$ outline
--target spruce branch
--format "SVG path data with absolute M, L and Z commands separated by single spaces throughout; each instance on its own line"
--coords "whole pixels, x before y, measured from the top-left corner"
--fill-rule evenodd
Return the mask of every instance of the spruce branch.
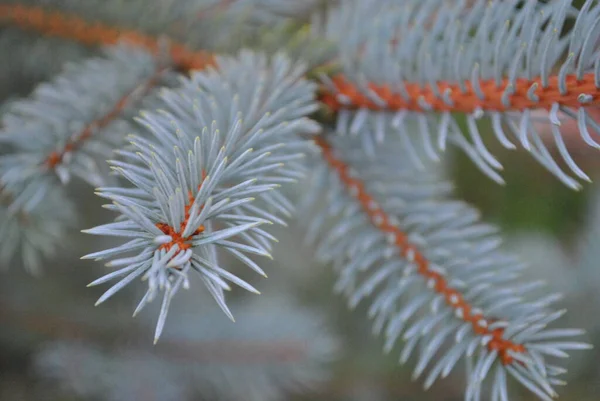
M 561 124 L 570 119 L 576 120 L 582 139 L 591 147 L 600 148 L 594 136 L 600 135 L 600 124 L 592 117 L 600 95 L 600 56 L 597 46 L 600 9 L 594 0 L 587 0 L 580 11 L 573 8 L 570 1 L 528 2 L 511 1 L 493 2 L 478 0 L 468 8 L 466 2 L 410 1 L 400 3 L 386 0 L 370 1 L 351 0 L 332 10 L 325 26 L 325 36 L 338 43 L 340 72 L 332 77 L 322 76 L 323 88 L 320 100 L 339 113 L 340 131 L 369 132 L 379 140 L 390 131 L 406 137 L 405 122 L 413 119 L 420 124 L 419 137 L 404 139 L 423 151 L 425 159 L 438 160 L 438 150 L 444 150 L 448 141 L 458 144 L 472 158 L 482 171 L 496 181 L 503 182 L 497 171 L 503 167 L 486 148 L 479 132 L 478 121 L 483 117 L 489 118 L 495 134 L 505 148 L 514 149 L 517 142 L 564 183 L 575 190 L 582 186 L 576 179 L 589 181 L 589 177 L 579 168 L 565 147 L 560 129 Z M 570 172 L 565 172 L 553 158 L 539 137 L 536 109 L 549 111 L 544 120 L 551 124 L 554 141 Z M 456 113 L 466 114 L 470 145 L 455 122 Z M 574 28 L 565 30 L 568 20 L 574 20 Z M 364 24 L 365 19 L 372 20 L 374 24 Z
M 52 178 L 57 176 L 64 185 L 74 175 L 95 186 L 106 184 L 108 176 L 104 161 L 123 143 L 123 139 L 130 126 L 125 120 L 126 114 L 157 82 L 166 71 L 149 54 L 139 49 L 125 46 L 106 49 L 105 57 L 89 59 L 81 63 L 67 65 L 64 71 L 51 82 L 39 85 L 30 97 L 12 102 L 2 117 L 2 131 L 0 135 L 0 143 L 13 149 L 10 153 L 0 156 L 0 182 L 7 188 L 23 185 L 37 191 L 21 198 L 29 210 L 44 199 L 46 190 L 54 185 Z M 22 204 L 16 203 L 12 209 L 22 208 Z
M 113 187 L 99 189 L 99 195 L 114 201 L 110 208 L 121 213 L 118 221 L 85 231 L 91 234 L 131 238 L 129 242 L 117 247 L 84 256 L 95 260 L 113 259 L 107 265 L 120 268 L 91 283 L 96 285 L 120 278 L 97 302 L 103 302 L 139 276 L 148 281 L 148 290 L 135 310 L 136 314 L 161 291 L 165 293 L 154 339 L 161 335 L 171 299 L 181 287 L 189 288 L 189 272 L 197 272 L 209 291 L 226 314 L 233 319 L 225 300 L 224 292 L 230 289 L 226 279 L 252 292 L 259 293 L 253 286 L 218 265 L 217 250 L 229 252 L 261 275 L 265 275 L 262 269 L 246 255 L 251 254 L 270 257 L 271 242 L 276 238 L 258 226 L 279 219 L 267 210 L 288 214 L 292 205 L 281 193 L 272 190 L 283 184 L 295 182 L 303 169 L 302 154 L 310 150 L 310 142 L 299 135 L 318 132 L 319 127 L 306 117 L 316 109 L 314 84 L 302 79 L 305 70 L 302 65 L 294 65 L 282 54 L 271 59 L 249 52 L 243 52 L 236 58 L 217 58 L 217 68 L 195 73 L 189 79 L 182 77 L 179 89 L 164 92 L 153 107 L 157 112 L 144 112 L 139 120 L 151 137 L 131 136 L 134 149 L 120 151 L 123 161 L 112 161 L 113 168 L 132 184 L 130 188 Z M 257 208 L 253 203 L 255 196 L 270 208 Z M 114 257 L 133 252 L 135 256 Z
M 307 229 L 309 239 L 317 245 L 317 255 L 323 262 L 332 262 L 338 275 L 336 290 L 347 296 L 351 308 L 372 295 L 368 316 L 375 318 L 374 331 L 385 333 L 385 348 L 388 353 L 401 338 L 404 343 L 399 362 L 404 363 L 415 353 L 417 357 L 413 380 L 428 372 L 423 385 L 428 389 L 438 378 L 447 376 L 460 359 L 471 361 L 465 400 L 480 400 L 484 382 L 491 381 L 491 399 L 507 401 L 507 377 L 513 377 L 543 400 L 550 400 L 557 395 L 552 386 L 562 383 L 556 376 L 563 369 L 554 365 L 553 357 L 567 357 L 566 351 L 590 347 L 571 338 L 583 334 L 581 330 L 546 328 L 564 313 L 550 308 L 560 297 L 551 295 L 532 300 L 531 294 L 540 288 L 540 282 L 525 283 L 518 277 L 524 266 L 517 259 L 501 250 L 496 228 L 479 222 L 478 213 L 465 204 L 447 199 L 449 186 L 427 173 L 420 173 L 405 159 L 407 150 L 391 140 L 377 150 L 378 160 L 371 159 L 359 145 L 360 139 L 337 138 L 317 140 L 324 160 L 315 170 L 314 182 L 305 201 L 301 216 L 312 216 Z M 319 199 L 328 199 L 325 205 L 319 206 Z
M 20 28 L 75 41 L 91 46 L 105 46 L 126 42 L 145 49 L 155 55 L 159 54 L 164 44 L 168 44 L 168 54 L 178 68 L 185 70 L 202 69 L 214 63 L 213 55 L 207 49 L 223 53 L 245 47 L 261 48 L 264 52 L 264 42 L 277 38 L 279 45 L 275 50 L 280 51 L 290 45 L 296 45 L 297 36 L 284 31 L 291 26 L 299 25 L 292 17 L 308 14 L 320 5 L 321 0 L 287 0 L 282 3 L 262 0 L 250 0 L 226 2 L 221 6 L 210 1 L 190 2 L 175 0 L 148 5 L 146 1 L 133 1 L 124 3 L 120 0 L 114 0 L 119 4 L 112 7 L 107 1 L 95 6 L 75 0 L 42 6 L 17 4 L 0 4 L 0 21 Z M 324 63 L 323 46 L 316 40 L 310 40 L 311 46 L 303 46 L 303 60 L 307 63 L 314 59 L 314 63 Z M 205 11 L 214 16 L 208 19 L 203 18 Z M 100 11 L 113 10 L 106 15 Z M 298 52 L 292 48 L 289 52 Z M 269 26 L 269 31 L 263 28 Z
M 600 132 L 600 126 L 588 111 L 596 105 L 599 57 L 595 50 L 599 9 L 592 0 L 586 2 L 582 11 L 577 12 L 568 1 L 530 2 L 519 9 L 518 1 L 498 2 L 477 1 L 468 8 L 465 2 L 450 2 L 439 8 L 436 1 L 397 3 L 386 0 L 371 2 L 352 0 L 332 9 L 321 35 L 338 45 L 338 56 L 326 62 L 321 54 L 317 69 L 342 72 L 329 77 L 323 74 L 321 101 L 338 114 L 340 130 L 351 124 L 351 132 L 358 133 L 363 127 L 373 134 L 364 141 L 380 141 L 387 130 L 406 137 L 405 123 L 410 120 L 420 121 L 421 138 L 405 138 L 407 145 L 415 148 L 414 162 L 422 167 L 422 158 L 438 160 L 448 141 L 459 146 L 487 176 L 500 183 L 505 182 L 498 172 L 503 167 L 486 148 L 479 132 L 478 121 L 483 117 L 489 117 L 494 133 L 503 146 L 513 150 L 518 142 L 550 171 L 571 188 L 580 190 L 581 184 L 561 167 L 548 151 L 538 132 L 539 109 L 548 111 L 546 120 L 550 123 L 553 139 L 565 164 L 578 179 L 590 181 L 567 150 L 559 127 L 566 120 L 575 119 L 584 142 L 595 148 L 600 147 L 591 134 Z M 55 34 L 50 22 L 55 18 L 69 19 L 58 13 L 43 17 L 41 10 L 4 5 L 14 23 Z M 184 45 L 173 42 L 171 56 L 181 68 L 201 68 L 211 63 L 211 55 L 187 50 Z M 64 30 L 57 33 L 84 42 L 108 43 L 119 30 L 105 26 L 106 33 L 88 37 L 65 23 Z M 130 31 L 121 36 L 140 46 L 156 51 L 158 40 Z M 455 119 L 455 113 L 467 114 L 469 141 L 463 135 Z M 568 18 L 575 18 L 575 27 L 560 37 Z M 362 22 L 365 16 L 378 22 L 376 32 Z M 410 23 L 411 19 L 424 22 L 431 28 L 425 32 L 419 23 Z M 351 26 L 352 35 L 340 35 L 345 25 Z
M 309 216 L 308 237 L 318 243 L 317 257 L 333 264 L 339 277 L 336 287 L 354 306 L 371 295 L 375 332 L 384 332 L 388 352 L 400 338 L 406 342 L 400 357 L 403 363 L 416 353 L 415 379 L 426 373 L 425 388 L 449 374 L 461 359 L 468 367 L 467 401 L 480 400 L 487 384 L 494 401 L 508 401 L 507 379 L 512 377 L 544 401 L 555 397 L 563 370 L 554 359 L 567 357 L 570 350 L 589 348 L 575 339 L 581 330 L 548 328 L 564 313 L 553 309 L 559 295 L 533 296 L 541 284 L 519 282 L 522 262 L 501 250 L 496 228 L 479 222 L 479 214 L 467 205 L 450 199 L 450 185 L 426 174 L 429 161 L 439 161 L 449 142 L 461 148 L 487 176 L 502 184 L 502 165 L 486 147 L 478 125 L 485 116 L 501 145 L 512 150 L 519 144 L 569 187 L 577 190 L 588 177 L 568 154 L 560 127 L 566 121 L 575 122 L 584 143 L 600 149 L 592 134 L 600 134 L 596 114 L 600 76 L 600 6 L 589 0 L 577 11 L 568 0 L 522 1 L 350 0 L 332 6 L 324 21 L 313 20 L 311 26 L 291 24 L 289 31 L 274 29 L 275 36 L 257 41 L 267 54 L 292 37 L 298 52 L 270 57 L 245 50 L 234 57 L 217 56 L 181 38 L 181 33 L 200 38 L 207 32 L 232 39 L 230 28 L 244 5 L 264 5 L 245 22 L 265 22 L 296 14 L 298 2 L 261 0 L 221 2 L 234 18 L 202 20 L 199 5 L 172 0 L 173 8 L 159 6 L 166 33 L 149 26 L 135 27 L 140 3 L 128 3 L 127 15 L 106 14 L 97 21 L 89 5 L 84 18 L 73 1 L 51 10 L 34 5 L 0 4 L 0 22 L 92 45 L 110 45 L 125 41 L 137 51 L 109 50 L 109 60 L 92 60 L 74 67 L 48 86 L 41 86 L 30 100 L 11 102 L 1 133 L 0 177 L 5 205 L 0 204 L 1 258 L 11 257 L 21 245 L 33 266 L 36 252 L 53 248 L 61 240 L 62 228 L 73 216 L 52 214 L 61 196 L 53 197 L 55 172 L 65 183 L 73 173 L 96 185 L 102 177 L 99 166 L 119 147 L 109 165 L 126 183 L 97 189 L 98 195 L 113 202 L 105 206 L 119 215 L 114 222 L 85 231 L 91 234 L 127 238 L 121 245 L 83 257 L 105 261 L 114 270 L 89 285 L 118 280 L 97 300 L 100 304 L 140 277 L 149 284 L 133 315 L 160 294 L 163 301 L 155 328 L 155 343 L 161 335 L 173 296 L 198 276 L 224 313 L 233 319 L 224 295 L 231 282 L 256 294 L 258 290 L 219 264 L 220 253 L 229 253 L 264 277 L 264 271 L 249 255 L 269 256 L 275 238 L 262 224 L 283 223 L 294 207 L 278 188 L 298 181 L 308 169 L 303 157 L 313 148 L 307 137 L 324 129 L 307 117 L 319 108 L 315 94 L 320 83 L 319 105 L 335 116 L 337 137 L 316 139 L 324 158 L 316 162 L 302 216 Z M 164 51 L 177 70 L 186 72 L 177 88 L 146 99 L 150 111 L 142 112 L 134 129 L 122 118 L 165 72 L 155 61 Z M 567 172 L 554 160 L 539 133 L 539 123 L 548 123 Z M 311 52 L 316 39 L 335 45 L 337 55 L 328 48 Z M 134 130 L 129 146 L 119 146 L 125 130 Z M 466 118 L 466 137 L 459 127 L 458 114 Z M 99 105 L 94 100 L 108 94 L 109 100 Z M 99 61 L 109 72 L 94 68 Z M 181 21 L 181 32 L 170 28 Z M 306 79 L 320 76 L 319 84 Z
M 109 46 L 124 42 L 142 48 L 156 56 L 160 55 L 162 50 L 161 39 L 141 33 L 135 30 L 129 30 L 112 26 L 98 22 L 89 22 L 75 14 L 57 11 L 50 11 L 42 7 L 5 4 L 0 4 L 0 21 L 4 20 L 10 23 L 27 30 L 33 30 L 47 35 L 59 37 L 80 42 L 87 45 L 100 46 Z M 200 51 L 193 51 L 183 44 L 170 43 L 168 52 L 175 65 L 186 70 L 202 69 L 213 63 L 213 55 Z
M 93 121 L 85 126 L 80 133 L 74 137 L 69 139 L 62 149 L 56 150 L 51 153 L 44 163 L 51 169 L 55 169 L 64 162 L 65 158 L 70 157 L 70 153 L 75 152 L 86 144 L 84 143 L 89 140 L 98 130 L 102 130 L 110 124 L 119 116 L 123 113 L 126 108 L 147 94 L 160 80 L 162 76 L 167 70 L 165 67 L 157 70 L 140 85 L 136 87 L 118 100 L 112 109 L 98 119 Z M 119 68 L 119 72 L 123 71 Z

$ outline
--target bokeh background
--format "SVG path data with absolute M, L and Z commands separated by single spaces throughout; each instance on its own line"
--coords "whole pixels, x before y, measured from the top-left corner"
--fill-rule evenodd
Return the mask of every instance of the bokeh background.
M 412 365 L 398 366 L 398 348 L 387 356 L 382 353 L 382 341 L 371 334 L 371 324 L 363 307 L 350 311 L 342 298 L 332 292 L 335 279 L 329 267 L 312 262 L 312 249 L 302 245 L 302 231 L 293 221 L 287 229 L 276 228 L 275 261 L 264 265 L 269 279 L 257 279 L 232 261 L 227 264 L 260 290 L 260 296 L 234 290 L 229 299 L 237 323 L 231 323 L 208 296 L 198 291 L 185 291 L 174 300 L 163 337 L 156 346 L 152 345 L 153 326 L 159 304 L 155 303 L 134 319 L 130 318 L 144 285 L 134 285 L 99 307 L 93 306 L 102 289 L 85 286 L 104 272 L 102 264 L 80 260 L 80 256 L 107 247 L 108 241 L 74 232 L 65 239 L 59 256 L 48 262 L 41 277 L 33 278 L 18 266 L 0 266 L 7 270 L 0 275 L 0 400 L 105 401 L 155 400 L 316 401 L 457 401 L 462 399 L 464 387 L 460 369 L 424 393 L 421 383 L 410 381 Z M 562 400 L 577 401 L 600 400 L 600 213 L 600 153 L 585 145 L 574 128 L 565 130 L 566 142 L 573 157 L 595 182 L 577 193 L 566 188 L 524 152 L 504 150 L 489 134 L 486 144 L 504 165 L 505 186 L 499 186 L 483 176 L 466 156 L 450 151 L 440 167 L 456 185 L 456 195 L 480 208 L 483 218 L 502 227 L 506 246 L 530 263 L 529 277 L 545 279 L 552 289 L 565 293 L 563 304 L 570 310 L 562 324 L 588 329 L 587 339 L 597 347 L 593 351 L 575 354 L 567 363 L 569 385 L 561 391 Z M 43 38 L 0 25 L 0 106 L 9 99 L 27 95 L 38 83 L 56 74 L 67 61 L 79 60 L 94 51 L 65 41 Z M 77 199 L 82 218 L 76 223 L 79 229 L 89 228 L 112 218 L 87 186 L 75 184 L 68 188 Z M 522 401 L 533 400 L 532 396 L 523 395 Z

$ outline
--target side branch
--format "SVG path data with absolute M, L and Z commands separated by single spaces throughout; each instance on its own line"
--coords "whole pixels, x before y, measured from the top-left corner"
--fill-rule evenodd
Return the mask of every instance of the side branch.
M 16 5 L 0 5 L 0 21 L 5 20 L 23 29 L 36 31 L 48 35 L 76 41 L 88 45 L 113 45 L 122 41 L 147 50 L 155 55 L 159 55 L 161 50 L 160 39 L 131 30 L 127 30 L 107 25 L 97 22 L 89 22 L 75 15 L 61 12 L 49 11 L 41 7 Z M 180 43 L 169 43 L 168 54 L 178 67 L 185 70 L 203 69 L 214 64 L 214 59 L 212 54 L 200 51 L 195 51 Z
M 492 339 L 486 344 L 490 351 L 497 351 L 500 359 L 504 365 L 512 363 L 515 359 L 509 353 L 525 353 L 524 345 L 514 343 L 503 338 L 504 328 L 489 329 L 487 325 L 493 321 L 479 312 L 466 301 L 461 293 L 449 286 L 445 278 L 440 274 L 432 269 L 429 262 L 421 251 L 414 245 L 410 243 L 406 234 L 392 223 L 390 217 L 383 211 L 375 200 L 367 191 L 363 183 L 351 175 L 349 166 L 335 156 L 329 143 L 323 138 L 317 138 L 316 143 L 321 149 L 324 158 L 337 174 L 350 193 L 360 204 L 374 226 L 392 238 L 395 245 L 400 251 L 400 255 L 416 265 L 418 274 L 426 280 L 428 288 L 443 296 L 446 302 L 459 318 L 471 324 L 474 332 L 482 337 L 488 336 Z
M 360 86 L 350 82 L 344 74 L 335 75 L 323 85 L 320 100 L 333 110 L 362 108 L 378 111 L 424 111 L 474 113 L 480 111 L 521 111 L 538 108 L 550 110 L 554 104 L 575 108 L 597 104 L 600 98 L 600 82 L 593 71 L 579 76 L 575 74 L 561 74 L 531 79 L 520 78 L 496 80 L 475 78 L 461 82 L 439 81 L 434 86 L 411 82 L 403 82 L 393 87 L 372 83 Z M 14 5 L 0 5 L 0 17 L 24 29 L 33 30 L 49 35 L 77 41 L 89 45 L 111 45 L 124 41 L 145 49 L 156 55 L 160 54 L 160 39 L 132 30 L 127 30 L 96 22 L 90 22 L 72 14 L 46 10 L 41 7 Z M 185 70 L 203 69 L 214 64 L 214 55 L 206 52 L 192 50 L 183 44 L 169 41 L 168 53 L 178 67 Z
M 322 89 L 320 100 L 333 110 L 362 108 L 377 111 L 399 111 L 403 110 L 422 112 L 434 111 L 439 112 L 459 112 L 471 114 L 480 111 L 494 111 L 498 112 L 519 111 L 536 108 L 550 110 L 554 103 L 564 107 L 576 108 L 586 105 L 600 102 L 600 83 L 592 71 L 578 79 L 576 74 L 561 76 L 553 75 L 544 80 L 540 77 L 530 80 L 523 78 L 511 80 L 506 78 L 498 82 L 494 79 L 482 80 L 470 80 L 461 84 L 449 82 L 437 82 L 435 86 L 406 82 L 397 85 L 397 89 L 389 86 L 370 83 L 365 87 L 360 87 L 348 81 L 345 76 L 340 74 L 328 79 Z
M 94 133 L 110 124 L 113 121 L 120 116 L 124 109 L 133 103 L 144 97 L 150 90 L 156 86 L 160 79 L 167 70 L 167 68 L 158 69 L 151 77 L 118 100 L 112 109 L 106 114 L 97 120 L 87 124 L 79 134 L 67 142 L 62 150 L 58 151 L 53 151 L 44 162 L 52 170 L 61 163 L 67 154 L 78 149 L 86 141 L 91 138 Z

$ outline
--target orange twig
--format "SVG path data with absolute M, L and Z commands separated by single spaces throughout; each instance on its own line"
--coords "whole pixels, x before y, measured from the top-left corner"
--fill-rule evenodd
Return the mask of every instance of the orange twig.
M 172 246 L 177 245 L 180 251 L 187 250 L 192 246 L 189 242 L 193 236 L 201 234 L 206 230 L 203 224 L 188 237 L 183 237 L 182 234 L 186 227 L 190 218 L 190 212 L 196 196 L 190 190 L 188 193 L 188 202 L 185 207 L 185 216 L 180 225 L 180 229 L 178 230 L 166 223 L 157 223 L 156 227 L 161 230 L 164 234 L 172 237 L 171 241 L 160 246 L 159 249 L 163 249 L 170 250 Z M 206 171 L 202 170 L 202 181 L 207 177 Z M 198 185 L 198 189 L 199 191 L 202 184 Z
M 97 22 L 89 22 L 75 15 L 61 12 L 48 11 L 41 7 L 16 5 L 0 5 L 0 20 L 4 19 L 23 29 L 32 30 L 49 35 L 77 41 L 87 45 L 113 45 L 123 41 L 145 49 L 156 55 L 160 55 L 161 47 L 157 38 L 134 31 L 114 27 Z M 168 53 L 178 67 L 187 70 L 202 69 L 214 64 L 214 59 L 212 54 L 200 51 L 194 51 L 182 44 L 172 42 L 168 48 Z
M 499 85 L 493 80 L 479 80 L 478 85 L 484 95 L 483 99 L 479 98 L 470 81 L 464 82 L 464 92 L 458 84 L 444 81 L 436 83 L 439 93 L 447 91 L 450 102 L 444 101 L 431 87 L 405 81 L 406 98 L 386 85 L 369 84 L 369 88 L 384 101 L 384 105 L 378 104 L 362 93 L 357 86 L 351 83 L 341 73 L 331 78 L 336 90 L 323 88 L 320 100 L 334 110 L 353 108 L 367 108 L 373 110 L 399 111 L 400 110 L 474 113 L 478 109 L 490 111 L 500 111 L 532 109 L 549 109 L 554 102 L 564 106 L 579 107 L 582 103 L 579 97 L 583 94 L 589 95 L 584 102 L 588 104 L 598 103 L 600 96 L 600 89 L 596 87 L 593 73 L 587 73 L 579 81 L 574 74 L 566 76 L 567 93 L 560 93 L 558 82 L 559 78 L 555 75 L 549 77 L 548 85 L 543 87 L 540 77 L 530 80 L 521 78 L 516 80 L 512 93 L 507 97 L 510 106 L 506 106 L 502 101 L 502 96 L 509 83 L 505 78 Z M 126 30 L 99 23 L 88 22 L 77 16 L 59 12 L 47 11 L 40 7 L 15 5 L 0 5 L 0 19 L 4 18 L 22 28 L 77 41 L 90 45 L 111 45 L 123 40 L 159 55 L 159 39 L 131 30 Z M 214 55 L 200 51 L 193 51 L 181 43 L 171 42 L 169 49 L 169 54 L 177 66 L 185 70 L 202 69 L 215 63 Z M 535 95 L 540 98 L 532 101 L 528 95 L 529 89 L 537 83 Z M 227 0 L 217 4 L 221 6 L 230 4 L 232 0 Z M 342 95 L 347 102 L 340 101 L 338 95 Z M 429 105 L 426 110 L 423 104 Z
M 85 126 L 83 130 L 74 138 L 68 141 L 62 150 L 52 152 L 47 158 L 45 164 L 51 169 L 53 169 L 62 162 L 66 154 L 75 150 L 82 146 L 85 141 L 91 138 L 96 131 L 105 127 L 118 117 L 124 109 L 133 99 L 136 95 L 145 95 L 157 84 L 161 76 L 167 69 L 164 68 L 159 70 L 154 74 L 145 82 L 119 99 L 113 108 L 106 114 L 99 119 L 92 122 Z
M 504 328 L 490 330 L 488 326 L 491 320 L 480 313 L 474 312 L 474 308 L 468 304 L 461 293 L 449 286 L 445 278 L 431 268 L 424 254 L 414 245 L 409 242 L 406 234 L 399 228 L 392 224 L 388 215 L 381 208 L 375 200 L 367 191 L 363 182 L 351 176 L 349 167 L 341 160 L 336 158 L 330 145 L 322 138 L 317 138 L 316 143 L 321 148 L 323 156 L 328 163 L 336 172 L 343 183 L 351 192 L 353 196 L 361 205 L 364 211 L 369 217 L 372 224 L 384 233 L 392 236 L 403 257 L 414 262 L 417 267 L 417 272 L 429 283 L 434 291 L 443 296 L 449 307 L 453 308 L 464 321 L 471 323 L 474 333 L 483 336 L 491 335 L 492 339 L 487 345 L 489 351 L 497 351 L 503 364 L 509 364 L 513 362 L 513 358 L 508 351 L 523 353 L 525 349 L 523 345 L 514 343 L 503 338 Z
M 480 80 L 478 84 L 484 96 L 481 100 L 477 95 L 470 80 L 464 83 L 465 88 L 464 93 L 458 84 L 446 82 L 437 82 L 439 94 L 448 91 L 449 102 L 444 101 L 431 87 L 409 82 L 404 83 L 406 90 L 406 98 L 399 93 L 395 93 L 388 85 L 369 84 L 369 89 L 385 102 L 383 106 L 373 101 L 342 75 L 336 75 L 332 79 L 336 94 L 331 92 L 328 88 L 324 89 L 319 99 L 333 110 L 361 108 L 376 110 L 398 111 L 403 110 L 418 111 L 455 112 L 472 113 L 479 109 L 486 111 L 521 111 L 527 109 L 550 109 L 553 103 L 558 103 L 563 106 L 580 107 L 583 103 L 579 96 L 583 93 L 592 97 L 584 99 L 586 104 L 597 103 L 600 99 L 600 89 L 595 84 L 594 73 L 587 73 L 579 81 L 574 73 L 566 76 L 567 93 L 562 94 L 559 89 L 559 76 L 552 76 L 548 78 L 548 85 L 544 88 L 540 77 L 530 80 L 522 78 L 516 80 L 512 94 L 507 97 L 510 106 L 506 106 L 501 99 L 510 81 L 505 78 L 499 85 L 493 80 Z M 538 98 L 534 101 L 528 96 L 528 92 L 533 85 L 538 85 L 535 94 Z M 340 101 L 338 95 L 342 95 L 347 102 Z M 422 104 L 430 105 L 425 109 Z

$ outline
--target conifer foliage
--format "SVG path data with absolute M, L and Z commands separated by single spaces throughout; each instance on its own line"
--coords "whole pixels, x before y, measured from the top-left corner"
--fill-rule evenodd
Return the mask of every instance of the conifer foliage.
M 65 65 L 61 72 L 21 99 L 9 99 L 0 111 L 0 259 L 7 264 L 16 261 L 35 272 L 76 225 L 76 213 L 65 189 L 73 177 L 92 185 L 116 219 L 83 232 L 120 239 L 118 245 L 83 256 L 106 264 L 112 270 L 89 285 L 112 284 L 97 301 L 102 303 L 128 285 L 148 286 L 133 315 L 159 295 L 162 301 L 154 338 L 159 341 L 173 297 L 182 288 L 208 292 L 226 315 L 233 319 L 225 296 L 233 284 L 256 294 L 259 290 L 229 270 L 222 256 L 231 256 L 266 278 L 259 257 L 270 257 L 275 239 L 267 226 L 291 223 L 296 199 L 288 199 L 285 188 L 302 185 L 299 219 L 319 261 L 332 265 L 338 279 L 335 290 L 346 297 L 351 307 L 367 301 L 375 332 L 384 334 L 386 352 L 398 348 L 402 364 L 415 355 L 414 379 L 423 376 L 426 389 L 465 360 L 468 373 L 465 400 L 509 401 L 510 381 L 521 384 L 543 401 L 555 398 L 565 370 L 560 363 L 569 351 L 590 348 L 581 338 L 582 331 L 553 324 L 565 313 L 555 307 L 561 296 L 545 292 L 540 283 L 520 280 L 523 263 L 503 249 L 497 227 L 482 223 L 476 209 L 452 197 L 451 184 L 431 172 L 449 146 L 459 147 L 488 177 L 502 184 L 502 166 L 486 147 L 480 124 L 487 123 L 500 144 L 509 149 L 523 148 L 567 186 L 579 190 L 589 178 L 566 149 L 560 123 L 575 119 L 582 140 L 599 149 L 600 122 L 593 117 L 600 98 L 600 4 L 587 0 L 579 10 L 569 0 L 531 1 L 351 0 L 323 3 L 311 0 L 161 1 L 150 7 L 140 1 L 0 1 L 0 36 L 17 29 L 90 46 L 95 55 Z M 560 160 L 556 160 L 540 137 L 540 123 L 549 126 Z M 273 26 L 270 35 L 261 24 Z

